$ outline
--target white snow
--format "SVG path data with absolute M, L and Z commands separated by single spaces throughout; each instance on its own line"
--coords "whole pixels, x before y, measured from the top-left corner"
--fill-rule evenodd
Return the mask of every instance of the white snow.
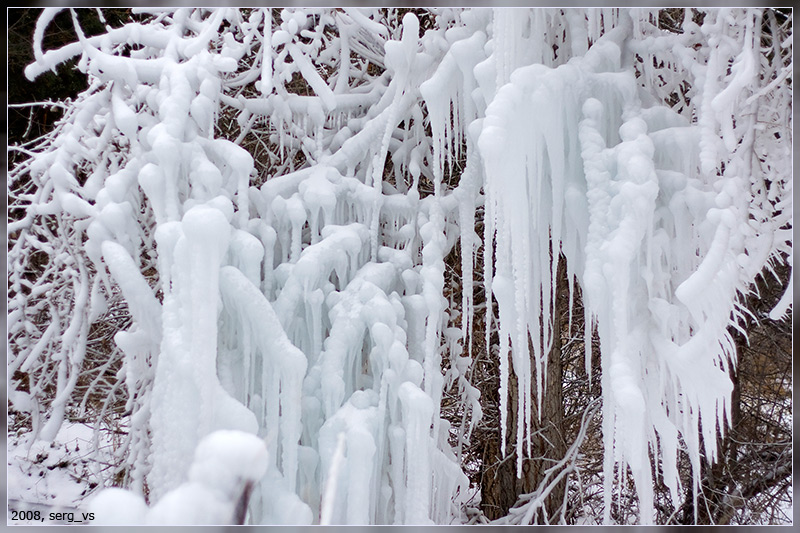
M 148 508 L 142 497 L 127 490 L 112 488 L 101 491 L 90 501 L 89 512 L 95 513 L 96 524 L 103 525 L 207 525 L 232 523 L 235 507 L 247 484 L 259 482 L 266 472 L 268 464 L 268 453 L 264 442 L 256 436 L 238 431 L 225 430 L 212 433 L 201 440 L 194 451 L 194 458 L 188 473 L 188 479 L 159 499 L 153 506 Z

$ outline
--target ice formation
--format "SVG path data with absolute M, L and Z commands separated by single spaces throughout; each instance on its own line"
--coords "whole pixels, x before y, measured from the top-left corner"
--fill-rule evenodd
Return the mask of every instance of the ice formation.
M 249 511 L 252 523 L 450 523 L 459 521 L 469 485 L 440 412 L 446 369 L 470 412 L 462 440 L 481 416 L 476 389 L 468 382 L 473 319 L 473 268 L 483 268 L 486 292 L 497 302 L 503 444 L 509 377 L 519 381 L 517 442 L 531 444 L 531 421 L 543 397 L 559 261 L 565 261 L 570 282 L 582 287 L 587 317 L 587 367 L 593 323 L 599 331 L 602 359 L 606 518 L 608 522 L 616 470 L 630 468 L 639 498 L 642 524 L 653 518 L 651 460 L 660 461 L 664 481 L 678 501 L 677 455 L 684 441 L 698 482 L 700 454 L 714 457 L 717 427 L 725 429 L 735 352 L 727 327 L 737 325 L 738 298 L 770 260 L 791 251 L 791 165 L 772 159 L 791 149 L 790 135 L 769 142 L 748 116 L 773 113 L 792 96 L 756 76 L 761 11 L 709 11 L 701 27 L 687 16 L 681 34 L 660 31 L 645 10 L 441 10 L 431 30 L 408 12 L 393 33 L 375 10 L 154 10 L 149 23 L 134 22 L 57 50 L 42 51 L 41 38 L 55 12 L 46 10 L 36 27 L 35 62 L 26 70 L 30 79 L 75 55 L 92 84 L 60 124 L 53 142 L 10 175 L 30 175 L 37 185 L 25 215 L 8 226 L 20 234 L 8 258 L 13 289 L 29 245 L 51 254 L 53 268 L 32 291 L 43 295 L 63 275 L 75 296 L 70 310 L 51 308 L 53 326 L 19 347 L 8 374 L 48 356 L 57 362 L 57 395 L 45 420 L 35 410 L 34 431 L 55 435 L 79 373 L 88 328 L 118 291 L 127 304 L 133 325 L 117 334 L 132 417 L 128 459 L 134 493 L 148 483 L 151 523 L 183 521 L 182 508 L 201 502 L 209 522 L 224 522 L 231 509 L 212 492 L 227 490 L 215 459 L 199 465 L 218 430 L 245 431 L 267 446 L 256 462 L 227 465 L 256 481 Z M 452 333 L 445 289 L 445 258 L 459 246 L 463 284 L 461 333 Z M 45 215 L 72 227 L 56 251 L 36 224 Z M 683 79 L 695 79 L 685 106 L 666 104 Z M 8 324 L 34 311 L 13 299 Z M 268 176 L 253 155 L 283 161 Z M 479 206 L 485 206 L 485 233 L 474 233 Z M 103 497 L 126 505 L 132 494 L 106 492 Z M 476 267 L 474 257 L 483 240 L 485 263 Z M 787 295 L 773 314 L 779 318 L 791 304 Z M 772 161 L 768 168 L 753 162 L 752 152 Z M 228 455 L 231 443 L 213 441 Z M 487 313 L 487 343 L 494 325 Z

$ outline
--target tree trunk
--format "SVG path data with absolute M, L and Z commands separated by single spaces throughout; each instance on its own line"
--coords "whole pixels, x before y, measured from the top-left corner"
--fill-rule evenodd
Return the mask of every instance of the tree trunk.
M 487 440 L 484 450 L 482 480 L 482 509 L 487 518 L 493 520 L 505 516 L 521 495 L 535 491 L 543 481 L 547 469 L 564 456 L 566 449 L 563 433 L 562 350 L 562 330 L 567 324 L 566 316 L 569 308 L 569 293 L 564 258 L 559 263 L 553 324 L 554 338 L 548 356 L 541 416 L 537 416 L 537 405 L 535 397 L 533 403 L 533 419 L 531 423 L 533 438 L 530 457 L 527 457 L 527 445 L 517 446 L 516 433 L 519 421 L 517 409 L 519 394 L 518 379 L 512 374 L 509 379 L 508 420 L 506 452 L 504 457 L 501 453 L 501 428 L 496 427 L 496 438 Z M 537 523 L 548 523 L 558 521 L 557 515 L 564 499 L 565 480 L 561 481 L 546 498 L 543 508 L 546 517 L 539 512 L 533 517 Z M 516 478 L 517 449 L 523 454 L 522 477 Z

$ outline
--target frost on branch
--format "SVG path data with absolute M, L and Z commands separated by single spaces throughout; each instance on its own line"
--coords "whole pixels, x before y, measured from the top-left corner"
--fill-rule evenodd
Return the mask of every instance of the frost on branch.
M 451 523 L 464 521 L 471 488 L 460 454 L 481 417 L 480 392 L 471 380 L 473 333 L 480 330 L 499 364 L 501 445 L 516 442 L 517 476 L 531 452 L 548 387 L 546 362 L 554 343 L 558 264 L 564 261 L 571 296 L 581 289 L 585 322 L 586 370 L 591 375 L 592 331 L 597 328 L 601 356 L 604 521 L 611 521 L 612 498 L 632 474 L 642 524 L 654 520 L 653 470 L 668 488 L 675 508 L 681 499 L 680 451 L 689 453 L 696 499 L 702 459 L 714 461 L 718 433 L 727 431 L 736 354 L 731 334 L 747 312 L 742 299 L 765 267 L 791 260 L 791 32 L 762 10 L 708 10 L 700 21 L 689 10 L 677 28 L 659 28 L 658 13 L 634 10 L 434 10 L 401 15 L 400 10 L 167 9 L 141 12 L 132 23 L 87 38 L 73 15 L 78 42 L 44 51 L 41 39 L 57 11 L 46 10 L 36 27 L 31 79 L 75 56 L 91 81 L 50 134 L 20 150 L 28 157 L 9 172 L 9 199 L 17 215 L 9 223 L 9 375 L 27 375 L 30 387 L 9 390 L 11 405 L 31 418 L 30 440 L 53 439 L 71 413 L 83 412 L 99 378 L 86 387 L 86 351 L 100 324 L 111 322 L 114 344 L 106 366 L 119 369 L 98 417 L 104 417 L 116 393 L 124 399 L 129 434 L 119 456 L 126 486 L 170 517 L 167 504 L 192 476 L 191 460 L 206 436 L 221 430 L 256 434 L 266 442 L 265 473 L 253 487 L 248 519 L 254 523 Z M 503 521 L 531 523 L 553 486 L 549 473 L 539 491 L 524 498 Z M 462 425 L 454 428 L 441 407 L 450 388 L 455 388 Z M 454 251 L 460 253 L 461 299 L 454 299 L 447 281 Z M 792 306 L 786 295 L 769 316 L 780 319 Z M 558 467 L 574 463 L 585 430 Z M 489 298 L 479 307 L 474 296 L 481 287 Z M 507 436 L 510 412 L 520 421 Z

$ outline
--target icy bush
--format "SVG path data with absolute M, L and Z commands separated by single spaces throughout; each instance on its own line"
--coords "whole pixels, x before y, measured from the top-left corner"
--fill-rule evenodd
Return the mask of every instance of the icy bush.
M 10 402 L 33 417 L 32 438 L 56 435 L 81 375 L 90 327 L 121 300 L 132 318 L 114 337 L 122 361 L 116 378 L 126 394 L 131 427 L 124 458 L 133 492 L 147 492 L 155 514 L 193 474 L 190 461 L 203 437 L 221 429 L 249 432 L 267 441 L 265 472 L 251 499 L 250 520 L 255 523 L 451 523 L 460 521 L 470 485 L 448 440 L 451 429 L 467 436 L 481 416 L 477 391 L 469 380 L 471 361 L 445 330 L 460 311 L 461 340 L 468 344 L 474 322 L 473 271 L 479 267 L 500 315 L 496 325 L 486 312 L 486 338 L 499 329 L 503 432 L 510 375 L 519 382 L 517 442 L 530 444 L 534 405 L 546 392 L 542 377 L 552 339 L 556 273 L 560 260 L 585 297 L 588 369 L 593 324 L 599 331 L 602 359 L 605 521 L 609 520 L 616 471 L 630 468 L 639 498 L 641 523 L 653 520 L 652 460 L 678 502 L 677 454 L 684 446 L 692 460 L 697 488 L 701 456 L 714 457 L 717 430 L 726 428 L 735 355 L 728 327 L 738 325 L 741 298 L 765 264 L 791 258 L 791 40 L 762 45 L 762 29 L 771 27 L 761 10 L 707 10 L 701 23 L 688 10 L 679 32 L 658 28 L 657 13 L 637 10 L 433 10 L 422 14 L 346 9 L 159 9 L 98 37 L 83 37 L 62 49 L 42 51 L 41 39 L 56 11 L 46 9 L 37 27 L 29 79 L 75 56 L 91 81 L 50 135 L 24 150 L 29 157 L 9 172 L 9 200 L 20 215 L 9 223 L 9 371 L 30 374 L 30 390 L 10 389 Z M 445 367 L 471 417 L 455 429 L 440 416 Z M 463 298 L 456 311 L 445 296 L 445 261 L 455 246 L 460 249 Z M 538 499 L 516 510 L 516 520 L 530 521 Z M 789 291 L 772 315 L 778 319 L 791 304 Z M 483 236 L 475 232 L 476 219 L 485 215 Z M 483 265 L 474 264 L 478 247 L 485 246 Z

